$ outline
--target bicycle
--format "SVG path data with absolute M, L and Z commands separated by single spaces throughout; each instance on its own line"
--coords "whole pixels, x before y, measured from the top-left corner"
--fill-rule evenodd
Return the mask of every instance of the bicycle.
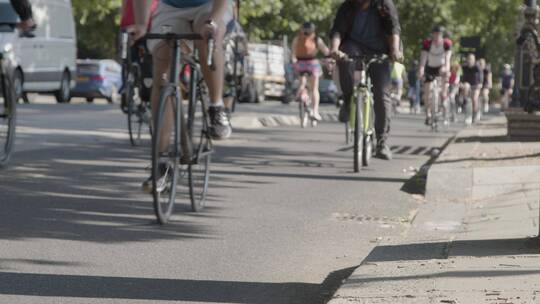
M 300 124 L 301 128 L 305 128 L 311 119 L 311 126 L 316 128 L 318 121 L 314 117 L 313 110 L 309 107 L 311 107 L 312 103 L 311 97 L 308 90 L 307 81 L 307 77 L 313 75 L 309 72 L 303 72 L 299 73 L 300 79 L 300 83 L 298 91 L 296 97 L 299 104 L 299 112 Z
M 356 71 L 360 73 L 355 86 L 350 108 L 349 121 L 346 125 L 346 141 L 349 142 L 352 136 L 354 145 L 353 149 L 354 157 L 354 172 L 358 173 L 362 166 L 366 167 L 370 165 L 375 147 L 374 108 L 374 100 L 372 90 L 372 83 L 368 73 L 371 66 L 376 63 L 383 63 L 388 59 L 388 55 L 367 56 L 362 55 L 358 56 L 345 56 L 344 60 L 348 60 L 350 62 L 354 62 Z
M 12 152 L 15 135 L 16 121 L 16 105 L 15 92 L 13 86 L 12 80 L 9 73 L 6 60 L 3 53 L 0 52 L 0 85 L 2 89 L 2 99 L 0 99 L 0 144 L 2 147 L 0 150 L 0 166 L 6 165 L 10 158 Z
M 127 115 L 128 129 L 131 144 L 134 146 L 140 145 L 144 134 L 152 134 L 152 122 L 150 105 L 149 101 L 142 99 L 141 92 L 144 83 L 142 72 L 141 65 L 133 60 L 130 46 L 132 41 L 128 32 L 122 32 L 122 39 L 121 53 L 122 61 L 122 78 L 123 82 L 122 99 L 122 111 Z M 139 53 L 140 46 L 136 48 Z
M 192 56 L 182 57 L 180 50 L 181 40 L 202 40 L 201 36 L 197 34 L 174 34 L 166 31 L 162 34 L 148 34 L 147 39 L 165 40 L 170 46 L 172 42 L 173 58 L 168 83 L 162 87 L 159 103 L 159 109 L 154 119 L 154 132 L 152 138 L 152 191 L 155 213 L 160 224 L 164 224 L 168 222 L 173 211 L 176 198 L 178 179 L 185 176 L 185 171 L 180 177 L 180 170 L 187 171 L 191 206 L 194 212 L 200 211 L 204 208 L 209 181 L 211 156 L 214 152 L 209 130 L 208 95 L 204 86 L 196 49 Z M 188 99 L 187 101 L 182 100 L 179 81 L 179 70 L 181 62 L 187 63 L 191 70 Z M 214 44 L 213 39 L 208 39 L 208 46 L 209 54 L 213 54 Z M 165 123 L 166 119 L 173 119 L 173 129 Z M 213 56 L 208 56 L 208 66 L 213 67 Z M 169 137 L 165 137 L 168 131 L 172 131 Z M 165 182 L 161 183 L 163 177 Z
M 440 104 L 441 94 L 440 76 L 436 76 L 432 81 L 430 86 L 431 100 L 430 111 L 431 119 L 428 123 L 434 133 L 439 131 L 439 116 L 440 112 L 439 108 Z

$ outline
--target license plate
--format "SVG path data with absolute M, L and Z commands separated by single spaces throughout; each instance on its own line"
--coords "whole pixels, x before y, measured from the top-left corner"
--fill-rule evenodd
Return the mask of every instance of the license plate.
M 90 80 L 90 78 L 88 77 L 79 76 L 77 79 L 77 81 L 81 82 L 85 82 Z

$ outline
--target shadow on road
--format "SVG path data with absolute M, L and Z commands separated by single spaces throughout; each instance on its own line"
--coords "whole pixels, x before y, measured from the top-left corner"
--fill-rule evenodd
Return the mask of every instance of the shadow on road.
M 317 294 L 321 285 L 304 283 L 270 283 L 218 281 L 142 278 L 91 276 L 4 272 L 0 272 L 0 294 L 51 297 L 66 297 L 85 298 L 172 301 L 192 302 L 269 304 L 310 303 L 309 299 L 295 300 L 303 297 L 307 294 Z

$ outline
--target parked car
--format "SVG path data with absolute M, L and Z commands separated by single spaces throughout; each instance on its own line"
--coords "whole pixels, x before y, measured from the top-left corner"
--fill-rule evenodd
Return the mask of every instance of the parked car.
M 47 93 L 54 93 L 59 103 L 69 102 L 71 88 L 75 85 L 76 61 L 76 40 L 75 25 L 70 0 L 29 0 L 32 6 L 34 18 L 38 26 L 34 38 L 21 37 L 14 24 L 18 22 L 18 17 L 10 4 L 9 0 L 0 0 L 0 50 L 4 52 L 4 57 L 8 58 L 13 75 L 15 92 L 18 98 L 23 97 L 26 92 Z
M 122 85 L 121 65 L 113 60 L 85 60 L 77 60 L 77 84 L 72 93 L 72 96 L 77 97 L 84 97 L 89 102 L 93 102 L 94 98 L 105 98 L 110 103 L 115 102 L 119 96 L 118 91 Z
M 332 79 L 324 79 L 324 78 L 319 80 L 320 103 L 328 103 L 337 104 L 340 98 L 340 94 L 339 93 L 338 88 Z

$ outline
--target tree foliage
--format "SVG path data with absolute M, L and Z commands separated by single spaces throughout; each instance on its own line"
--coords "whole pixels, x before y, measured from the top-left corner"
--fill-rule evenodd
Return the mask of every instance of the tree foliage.
M 514 37 L 519 10 L 522 0 L 446 0 L 442 1 L 424 0 L 394 0 L 398 8 L 403 30 L 402 37 L 404 42 L 406 57 L 408 61 L 419 57 L 421 41 L 429 36 L 431 28 L 437 24 L 442 24 L 449 30 L 452 40 L 458 42 L 461 37 L 481 35 L 483 48 L 488 59 L 495 67 L 512 60 L 515 47 L 515 41 Z M 298 0 L 253 0 L 251 1 L 242 1 L 241 10 L 241 21 L 252 39 L 278 39 L 285 35 L 293 35 L 304 21 L 311 21 L 317 24 L 322 37 L 328 32 L 338 6 L 344 1 L 342 0 L 314 0 L 310 1 Z M 454 50 L 459 51 L 459 44 Z
M 119 18 L 119 10 L 122 0 L 73 0 L 72 2 L 74 15 L 77 31 L 78 58 L 114 58 L 116 53 Z
M 461 37 L 478 35 L 482 37 L 482 44 L 487 58 L 495 67 L 505 62 L 511 62 L 515 48 L 515 38 L 516 24 L 522 0 L 446 0 L 442 1 L 424 0 L 394 0 L 399 10 L 402 26 L 406 57 L 408 61 L 419 57 L 420 43 L 428 35 L 433 25 L 442 24 L 450 31 L 452 40 L 458 42 Z M 251 0 L 247 1 L 241 0 L 240 20 L 252 41 L 265 40 L 281 40 L 285 34 L 291 39 L 304 21 L 313 21 L 318 27 L 320 36 L 326 38 L 338 6 L 345 0 Z M 118 30 L 120 0 L 72 0 L 73 4 L 78 33 L 79 50 L 82 57 L 114 57 Z M 456 45 L 455 51 L 459 51 L 459 45 Z

